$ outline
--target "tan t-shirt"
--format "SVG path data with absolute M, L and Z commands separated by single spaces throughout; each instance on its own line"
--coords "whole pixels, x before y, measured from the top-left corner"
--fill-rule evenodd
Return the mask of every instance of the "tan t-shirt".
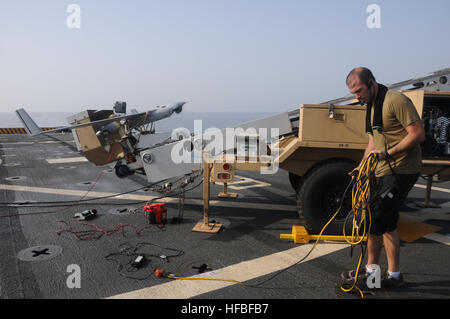
M 373 134 L 376 150 L 384 151 L 386 142 L 388 150 L 398 144 L 407 134 L 406 127 L 420 119 L 418 112 L 409 98 L 397 91 L 388 90 L 383 104 L 382 117 L 383 132 L 380 134 L 377 129 L 373 129 Z M 408 151 L 400 153 L 390 158 L 390 164 L 396 174 L 411 174 L 420 173 L 422 166 L 422 158 L 420 144 Z M 386 160 L 380 160 L 377 166 L 375 174 L 378 177 L 393 174 Z M 374 107 L 373 107 L 371 116 L 373 124 Z

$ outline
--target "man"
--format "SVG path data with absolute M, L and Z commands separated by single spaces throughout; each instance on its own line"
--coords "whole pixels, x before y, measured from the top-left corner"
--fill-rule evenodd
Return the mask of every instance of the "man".
M 375 173 L 375 180 L 371 206 L 372 222 L 367 244 L 368 259 L 366 267 L 361 272 L 361 279 L 365 279 L 377 269 L 383 242 L 385 248 L 388 264 L 388 269 L 385 277 L 382 282 L 382 287 L 401 286 L 405 283 L 399 267 L 400 240 L 397 230 L 397 224 L 399 216 L 399 209 L 418 178 L 421 170 L 421 152 L 420 145 L 425 139 L 425 134 L 420 117 L 411 101 L 405 96 L 399 92 L 387 89 L 384 85 L 377 83 L 371 71 L 366 68 L 360 67 L 352 70 L 347 77 L 346 83 L 351 93 L 363 104 L 367 104 L 366 119 L 366 131 L 370 138 L 361 163 L 371 154 L 376 154 L 379 161 Z M 341 274 L 345 282 L 349 283 L 354 280 L 355 271 Z M 352 173 L 358 170 L 359 166 Z

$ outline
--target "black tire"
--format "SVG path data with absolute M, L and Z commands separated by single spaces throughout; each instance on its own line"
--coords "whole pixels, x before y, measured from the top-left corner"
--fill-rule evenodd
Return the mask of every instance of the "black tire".
M 296 193 L 298 189 L 301 185 L 301 181 L 302 177 L 293 173 L 289 172 L 289 179 L 290 183 L 293 188 Z
M 351 181 L 351 177 L 347 174 L 354 169 L 357 164 L 349 161 L 336 161 L 325 163 L 315 168 L 305 176 L 302 184 L 297 193 L 297 205 L 300 221 L 308 230 L 312 234 L 319 234 L 323 227 L 335 213 L 339 207 L 345 190 Z M 351 189 L 349 189 L 344 199 L 342 207 L 339 213 L 333 221 L 326 229 L 324 234 L 342 235 L 345 218 L 351 209 Z M 351 225 L 347 225 L 346 232 L 351 233 Z

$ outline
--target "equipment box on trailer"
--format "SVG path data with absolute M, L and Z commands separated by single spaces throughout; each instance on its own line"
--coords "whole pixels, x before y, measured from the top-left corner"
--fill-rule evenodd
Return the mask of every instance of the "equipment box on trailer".
M 450 180 L 450 92 L 428 91 L 418 90 L 420 91 L 407 91 L 401 92 L 411 99 L 422 118 L 422 120 L 426 134 L 426 140 L 422 145 L 423 168 L 422 175 L 432 175 L 436 174 L 440 180 Z

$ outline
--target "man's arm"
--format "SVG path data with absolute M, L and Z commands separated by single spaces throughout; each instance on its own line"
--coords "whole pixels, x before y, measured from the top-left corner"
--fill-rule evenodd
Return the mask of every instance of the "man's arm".
M 403 152 L 405 152 L 420 144 L 425 141 L 425 134 L 421 120 L 414 122 L 406 127 L 407 134 L 398 144 L 387 151 L 389 157 L 391 157 Z M 381 160 L 386 158 L 386 152 L 381 150 L 373 150 L 368 153 L 375 153 L 378 157 Z

